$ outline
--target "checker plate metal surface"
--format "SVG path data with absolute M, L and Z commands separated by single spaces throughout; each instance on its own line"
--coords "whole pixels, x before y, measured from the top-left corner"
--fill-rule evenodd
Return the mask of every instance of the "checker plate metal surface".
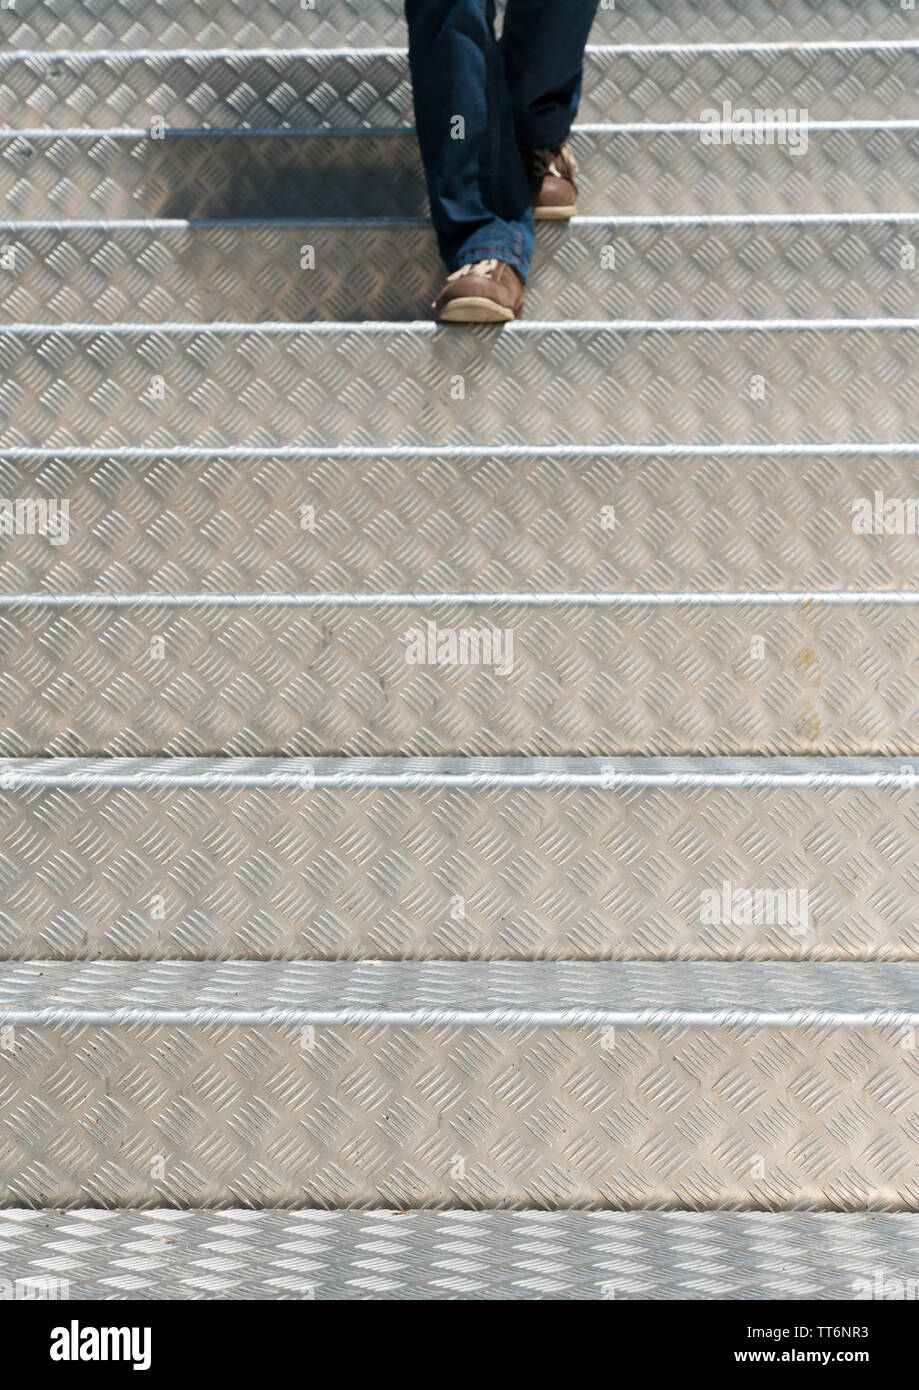
M 811 321 L 793 326 L 694 324 L 510 324 L 501 329 L 459 330 L 433 324 L 179 327 L 146 330 L 124 327 L 0 328 L 0 446 L 211 446 L 579 443 L 914 442 L 919 434 L 914 372 L 917 321 Z
M 919 589 L 919 545 L 915 534 L 894 534 L 895 513 L 878 522 L 874 507 L 919 496 L 919 447 L 823 452 L 815 450 L 709 452 L 703 446 L 680 454 L 568 448 L 345 451 L 198 455 L 0 453 L 0 498 L 32 500 L 37 509 L 32 531 L 0 535 L 0 594 L 50 592 L 181 593 L 234 592 L 519 592 L 866 591 Z M 854 530 L 867 504 L 871 514 L 868 535 Z M 45 531 L 37 530 L 45 503 Z
M 174 609 L 142 598 L 126 606 L 43 607 L 6 597 L 0 616 L 0 753 L 7 756 L 129 755 L 451 755 L 768 754 L 909 755 L 919 754 L 919 604 L 798 602 L 794 605 L 636 602 L 595 608 L 579 601 L 550 606 L 379 603 L 361 607 L 241 601 L 232 594 L 227 604 Z M 456 664 L 441 641 L 458 643 Z
M 359 223 L 194 223 L 0 224 L 0 318 L 6 322 L 174 322 L 235 320 L 284 322 L 415 319 L 427 313 L 444 276 L 433 235 L 426 223 L 380 221 Z M 903 267 L 919 244 L 919 215 L 906 213 L 896 218 L 866 214 L 848 219 L 750 220 L 575 220 L 567 230 L 549 225 L 540 229 L 535 268 L 527 290 L 527 315 L 537 320 L 911 317 L 919 311 L 919 275 Z M 313 267 L 302 269 L 309 247 Z
M 370 6 L 360 0 L 314 0 L 310 5 L 297 0 L 155 0 L 16 0 L 15 12 L 2 14 L 4 41 L 16 49 L 83 47 L 88 49 L 156 47 L 160 49 L 268 46 L 274 48 L 365 46 L 377 43 L 402 43 L 406 39 L 402 0 L 377 0 Z
M 0 950 L 4 958 L 129 959 L 310 958 L 915 959 L 919 948 L 914 847 L 919 830 L 918 767 L 908 763 L 761 760 L 660 763 L 646 759 L 560 764 L 534 760 L 369 763 L 359 760 L 306 763 L 296 760 L 202 763 L 176 761 L 4 764 L 0 800 Z M 762 909 L 746 911 L 734 891 L 761 894 Z M 703 893 L 717 894 L 718 912 L 703 912 Z
M 502 1299 L 786 1299 L 904 1298 L 919 1266 L 919 1219 L 905 1214 L 622 1212 L 511 1212 L 135 1211 L 0 1211 L 0 1261 L 11 1279 L 65 1282 L 70 1299 Z
M 527 324 L 458 334 L 420 322 L 440 278 L 413 129 L 401 0 L 12 0 L 0 24 L 0 505 L 67 499 L 67 538 L 25 524 L 0 542 L 0 948 L 0 1260 L 4 1276 L 73 1278 L 78 1293 L 274 1297 L 839 1297 L 916 1278 L 918 1055 L 919 609 L 915 525 L 856 535 L 853 503 L 917 497 L 916 248 L 919 243 L 919 18 L 894 0 L 626 0 L 597 14 L 578 129 L 582 220 L 541 234 Z M 701 116 L 721 105 L 808 110 L 807 138 L 713 147 Z
M 14 1042 L 0 1053 L 0 1204 L 11 1206 L 451 1206 L 892 1209 L 919 1209 L 916 1166 L 919 987 L 912 967 L 893 965 L 364 964 L 37 964 L 5 966 L 0 987 L 0 1019 Z
M 7 218 L 316 218 L 424 216 L 428 207 L 414 133 L 191 133 L 152 138 L 144 131 L 66 132 L 55 130 L 0 137 L 0 190 Z M 735 213 L 899 213 L 919 206 L 919 123 L 808 126 L 807 152 L 787 144 L 711 146 L 701 143 L 706 126 L 575 128 L 571 143 L 579 161 L 580 210 L 593 215 Z
M 240 47 L 264 45 L 277 48 L 339 46 L 404 43 L 403 0 L 375 0 L 371 7 L 352 0 L 318 0 L 308 9 L 298 0 L 140 0 L 17 0 L 16 10 L 0 12 L 4 44 L 15 48 L 120 47 Z M 599 9 L 592 34 L 595 42 L 639 43 L 736 41 L 891 40 L 916 37 L 916 12 L 902 9 L 891 0 L 686 0 L 676 8 L 671 0 L 617 0 L 615 8 Z
M 287 127 L 411 126 L 414 122 L 407 58 L 403 52 L 354 50 L 343 52 L 154 54 L 22 56 L 13 52 L 0 56 L 0 128 L 149 126 L 156 117 L 168 126 L 279 129 Z M 919 49 L 912 47 L 795 47 L 791 49 L 705 49 L 588 50 L 579 118 L 582 122 L 700 121 L 702 110 L 726 102 L 750 108 L 807 111 L 812 120 L 913 117 L 919 77 Z

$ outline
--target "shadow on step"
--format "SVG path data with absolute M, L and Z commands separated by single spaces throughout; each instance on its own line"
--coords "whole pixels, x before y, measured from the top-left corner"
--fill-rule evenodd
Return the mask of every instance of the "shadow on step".
M 144 174 L 137 190 L 145 215 L 184 218 L 338 218 L 411 217 L 425 215 L 426 197 L 414 136 L 378 137 L 374 136 L 268 137 L 227 137 L 175 136 L 133 147 L 126 156 L 135 170 L 139 161 Z

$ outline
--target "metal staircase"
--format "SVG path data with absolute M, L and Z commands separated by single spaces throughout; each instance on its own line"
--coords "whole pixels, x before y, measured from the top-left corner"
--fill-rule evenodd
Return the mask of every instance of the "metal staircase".
M 919 19 L 896 0 L 622 0 L 597 15 L 576 147 L 586 215 L 540 233 L 526 320 L 498 331 L 441 329 L 426 318 L 440 270 L 426 219 L 398 1 L 7 0 L 0 10 L 0 1072 L 0 1248 L 5 1274 L 85 1298 L 845 1298 L 919 1277 L 919 870 L 919 404 Z M 702 112 L 722 105 L 807 110 L 808 145 L 706 146 Z

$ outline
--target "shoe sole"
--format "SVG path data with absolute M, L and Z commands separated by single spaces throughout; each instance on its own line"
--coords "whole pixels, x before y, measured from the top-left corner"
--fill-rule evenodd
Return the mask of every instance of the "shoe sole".
M 512 321 L 517 317 L 514 310 L 484 297 L 468 296 L 451 301 L 438 315 L 441 322 L 451 323 L 491 323 Z
M 558 221 L 567 220 L 574 216 L 576 212 L 576 204 L 568 205 L 534 208 L 534 220 Z

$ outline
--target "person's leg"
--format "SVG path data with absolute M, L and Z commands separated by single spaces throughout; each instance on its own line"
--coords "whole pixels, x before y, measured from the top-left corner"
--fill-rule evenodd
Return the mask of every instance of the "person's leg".
M 409 32 L 409 52 L 417 130 L 428 189 L 432 219 L 443 258 L 450 273 L 469 263 L 495 259 L 511 265 L 526 280 L 533 252 L 534 232 L 528 180 L 516 142 L 513 117 L 500 46 L 495 35 L 495 0 L 405 0 Z
M 577 209 L 576 162 L 566 139 L 577 111 L 581 88 L 584 50 L 599 0 L 509 0 L 501 44 L 512 105 L 516 135 L 527 175 L 536 220 L 567 220 Z
M 582 82 L 584 52 L 599 0 L 508 0 L 501 43 L 517 141 L 521 149 L 558 149 L 566 139 L 577 112 Z

